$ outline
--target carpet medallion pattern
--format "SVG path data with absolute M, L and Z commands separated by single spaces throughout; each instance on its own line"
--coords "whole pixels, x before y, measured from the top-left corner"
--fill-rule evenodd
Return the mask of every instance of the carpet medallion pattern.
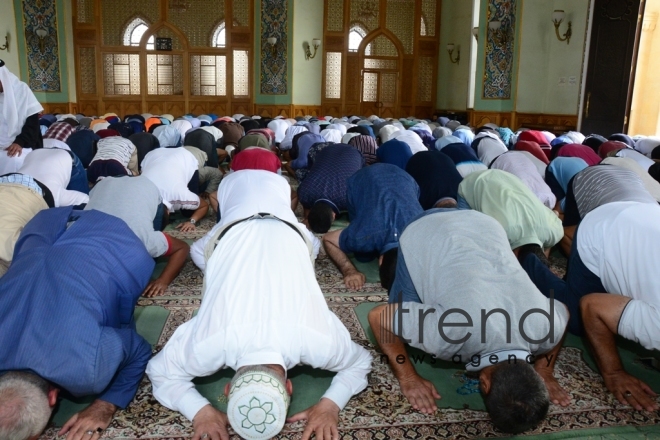
M 389 367 L 375 348 L 365 324 L 365 312 L 376 304 L 387 301 L 387 294 L 373 279 L 359 292 L 352 292 L 344 287 L 341 274 L 322 250 L 316 263 L 317 278 L 329 307 L 346 326 L 354 341 L 367 349 L 374 359 L 367 389 L 352 399 L 341 413 L 339 430 L 342 439 L 366 440 L 371 439 L 465 439 L 503 436 L 493 426 L 483 408 L 483 404 L 478 394 L 462 401 L 458 392 L 463 365 L 426 366 L 438 375 L 433 379 L 448 386 L 439 405 L 439 410 L 433 417 L 414 411 L 401 393 L 397 382 Z M 534 431 L 526 434 L 538 434 L 620 426 L 646 426 L 660 423 L 660 412 L 638 412 L 629 407 L 619 404 L 605 388 L 601 376 L 585 361 L 583 349 L 567 345 L 561 352 L 557 363 L 556 376 L 561 384 L 572 396 L 572 404 L 567 408 L 552 406 L 547 420 Z M 104 439 L 183 439 L 192 436 L 192 424 L 182 416 L 163 407 L 153 397 L 149 380 L 144 376 L 134 401 L 127 409 L 118 412 L 110 427 L 103 435 Z M 201 303 L 202 274 L 189 260 L 181 273 L 161 298 L 140 298 L 138 306 L 142 308 L 163 308 L 166 315 L 160 334 L 152 341 L 154 354 L 161 350 L 178 326 L 191 319 Z M 212 227 L 214 222 L 207 217 L 194 232 L 186 233 L 173 230 L 172 235 L 185 240 L 198 239 Z M 303 422 L 286 424 L 278 439 L 300 439 L 304 426 Z M 551 257 L 552 269 L 561 277 L 564 273 L 566 261 L 558 257 Z M 50 426 L 41 439 L 57 438 L 57 428 Z M 212 404 L 222 407 L 224 397 L 218 392 Z M 239 438 L 232 432 L 233 440 Z

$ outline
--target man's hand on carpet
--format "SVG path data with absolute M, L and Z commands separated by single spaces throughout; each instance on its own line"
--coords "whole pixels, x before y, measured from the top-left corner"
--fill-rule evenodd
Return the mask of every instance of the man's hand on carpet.
M 344 282 L 347 288 L 351 290 L 360 290 L 364 285 L 366 281 L 366 278 L 364 274 L 356 270 L 347 273 L 344 277 Z
M 659 407 L 655 399 L 657 395 L 647 384 L 624 371 L 619 371 L 612 373 L 603 375 L 604 382 L 609 391 L 613 393 L 614 395 L 621 403 L 630 405 L 638 411 L 644 410 L 651 411 L 656 411 Z
M 167 283 L 159 278 L 158 279 L 151 281 L 145 289 L 142 296 L 149 298 L 163 295 L 168 287 L 168 283 Z
M 316 440 L 335 440 L 339 438 L 338 432 L 339 408 L 332 400 L 323 397 L 317 404 L 293 416 L 287 420 L 288 424 L 302 420 L 307 420 L 307 424 L 302 436 L 302 440 L 309 440 L 314 433 Z
M 549 398 L 552 403 L 556 405 L 560 405 L 564 407 L 568 406 L 571 402 L 571 398 L 569 394 L 561 387 L 551 372 L 547 373 L 543 373 L 539 372 L 539 373 L 545 384 L 549 394 Z
M 193 224 L 189 222 L 185 222 L 176 226 L 176 229 L 178 229 L 182 232 L 189 232 L 194 231 L 196 230 L 196 226 Z
M 399 380 L 401 391 L 408 400 L 415 410 L 417 410 L 425 414 L 433 414 L 438 410 L 434 400 L 442 399 L 440 395 L 433 384 L 429 381 L 424 379 L 418 375 L 414 377 Z
M 65 424 L 57 435 L 66 435 L 66 440 L 98 440 L 110 424 L 117 407 L 110 403 L 97 399 L 87 408 L 71 417 Z
M 19 144 L 14 143 L 5 149 L 7 152 L 7 156 L 12 157 L 20 157 L 22 153 L 22 148 Z
M 229 440 L 229 435 L 227 427 L 228 423 L 227 415 L 217 410 L 210 405 L 206 405 L 199 411 L 198 411 L 193 420 L 193 424 L 194 432 L 192 440 Z

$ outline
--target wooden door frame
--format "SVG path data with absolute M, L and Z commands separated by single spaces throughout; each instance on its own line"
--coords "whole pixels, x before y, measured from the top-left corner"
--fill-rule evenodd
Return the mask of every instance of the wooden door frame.
M 397 65 L 396 70 L 388 69 L 389 71 L 400 73 L 397 76 L 396 91 L 396 101 L 394 111 L 395 114 L 399 114 L 402 100 L 401 93 L 402 86 L 401 81 L 402 74 L 400 75 L 403 64 L 404 53 L 404 49 L 398 38 L 390 31 L 384 28 L 380 28 L 366 35 L 363 39 L 357 51 L 361 74 L 360 77 L 361 81 L 360 88 L 360 110 L 362 110 L 363 75 L 366 70 L 372 70 L 379 73 L 379 86 L 380 84 L 380 74 L 381 70 L 377 69 L 364 69 L 365 58 L 374 59 L 396 59 Z M 396 48 L 398 53 L 398 57 L 388 57 L 371 55 L 366 57 L 365 52 L 368 45 L 381 35 L 386 37 Z

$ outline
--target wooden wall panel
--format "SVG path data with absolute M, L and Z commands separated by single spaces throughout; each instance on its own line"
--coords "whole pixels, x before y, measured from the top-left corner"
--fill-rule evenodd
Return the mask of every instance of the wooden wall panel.
M 341 103 L 327 103 L 327 102 L 322 106 L 323 116 L 328 115 L 335 116 L 335 117 L 343 115 L 342 108 L 343 107 Z
M 307 106 L 293 105 L 291 113 L 293 118 L 298 117 L 311 116 L 318 117 L 322 116 L 322 106 Z
M 289 105 L 271 105 L 255 104 L 253 113 L 263 117 L 273 118 L 277 116 L 288 118 L 292 115 L 291 106 Z
M 97 115 L 99 114 L 98 109 L 98 102 L 96 101 L 79 101 L 78 104 L 78 111 L 83 114 L 86 115 Z
M 517 113 L 515 122 L 516 128 L 524 127 L 528 128 L 543 127 L 547 127 L 548 131 L 568 131 L 577 129 L 578 115 L 535 114 L 529 113 Z
M 231 108 L 231 113 L 227 115 L 239 114 L 250 115 L 254 114 L 253 113 L 253 106 L 251 102 L 233 102 Z
M 44 109 L 44 113 L 57 114 L 64 114 L 71 113 L 75 114 L 77 105 L 74 103 L 40 103 Z

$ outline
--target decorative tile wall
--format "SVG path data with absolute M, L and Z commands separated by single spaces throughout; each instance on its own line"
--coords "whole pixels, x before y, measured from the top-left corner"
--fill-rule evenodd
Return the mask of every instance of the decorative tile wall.
M 27 64 L 28 84 L 33 91 L 44 92 L 60 92 L 62 88 L 61 82 L 59 53 L 57 13 L 55 0 L 25 0 L 21 1 L 27 57 Z M 46 36 L 39 37 L 39 33 L 46 31 Z
M 488 21 L 500 20 L 502 24 L 500 30 L 506 41 L 499 41 L 488 30 L 486 46 L 486 56 L 484 70 L 483 99 L 511 99 L 514 57 L 516 15 L 517 0 L 489 0 L 489 6 Z
M 124 30 L 127 24 L 135 17 L 140 17 L 144 19 L 148 25 L 152 25 L 160 19 L 160 0 L 143 0 L 139 1 L 131 0 L 120 0 L 106 1 L 101 1 L 101 17 L 103 40 L 103 44 L 107 46 L 118 46 L 122 45 L 122 39 Z
M 265 95 L 287 95 L 288 85 L 288 0 L 261 0 L 261 65 L 260 92 Z M 277 42 L 274 48 L 266 41 L 271 37 L 277 38 Z
M 415 13 L 415 1 L 411 0 L 387 0 L 387 6 L 386 27 L 399 39 L 404 49 L 404 54 L 412 54 L 414 45 Z

